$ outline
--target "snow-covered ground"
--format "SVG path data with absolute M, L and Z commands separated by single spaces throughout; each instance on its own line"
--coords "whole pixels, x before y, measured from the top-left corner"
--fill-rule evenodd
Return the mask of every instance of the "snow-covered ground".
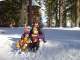
M 18 52 L 16 48 L 15 49 L 15 45 L 16 41 L 18 41 L 23 31 L 23 28 L 0 28 L 0 60 L 80 60 L 80 29 L 78 28 L 71 28 L 73 29 L 69 28 L 56 28 L 58 29 L 54 28 L 44 28 L 43 30 L 45 34 L 45 38 L 47 41 L 47 43 L 43 44 L 43 46 L 35 53 L 30 52 L 25 54 L 18 54 Z
M 47 28 L 49 27 L 45 27 L 42 29 L 52 29 L 63 30 L 75 30 L 80 31 L 80 28 L 78 27 L 72 27 L 74 28 L 67 27 L 63 28 L 65 27 L 57 27 L 53 28 L 51 27 Z

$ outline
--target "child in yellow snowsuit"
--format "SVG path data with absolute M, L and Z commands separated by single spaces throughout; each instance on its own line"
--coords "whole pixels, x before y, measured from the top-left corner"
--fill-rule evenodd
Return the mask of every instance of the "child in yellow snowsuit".
M 27 51 L 28 49 L 28 44 L 31 42 L 29 36 L 29 29 L 28 31 L 29 27 L 28 29 L 26 26 L 27 30 L 26 33 L 24 30 L 24 34 L 23 32 L 21 39 L 16 43 L 16 47 L 20 49 L 22 50 L 20 51 Z

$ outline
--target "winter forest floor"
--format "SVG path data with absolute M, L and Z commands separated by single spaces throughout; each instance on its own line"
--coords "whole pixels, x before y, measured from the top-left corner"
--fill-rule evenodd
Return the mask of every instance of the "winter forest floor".
M 15 43 L 19 40 L 21 35 L 23 31 L 23 28 L 0 28 L 0 60 L 80 60 L 80 28 L 44 28 L 43 31 L 45 35 L 45 38 L 47 42 L 40 47 L 40 49 L 35 53 L 30 52 L 25 54 L 20 54 L 16 53 L 18 52 L 16 48 L 15 47 Z

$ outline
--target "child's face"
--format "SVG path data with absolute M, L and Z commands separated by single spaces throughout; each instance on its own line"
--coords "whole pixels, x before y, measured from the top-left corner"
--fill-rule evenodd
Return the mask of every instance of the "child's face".
M 27 27 L 24 27 L 24 32 L 29 31 L 30 31 L 30 27 L 29 26 L 25 26 Z
M 33 32 L 34 34 L 38 34 L 38 29 L 37 28 L 33 28 Z
M 28 31 L 30 31 L 30 28 L 25 29 Z
M 34 26 L 37 27 L 40 25 L 37 23 L 35 23 Z

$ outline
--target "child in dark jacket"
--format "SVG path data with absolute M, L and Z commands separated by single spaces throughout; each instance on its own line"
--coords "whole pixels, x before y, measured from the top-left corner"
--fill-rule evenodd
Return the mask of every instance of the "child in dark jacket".
M 45 41 L 45 39 L 43 38 L 45 38 L 42 32 L 39 27 L 33 26 L 30 32 L 30 37 L 32 42 L 31 49 L 31 50 L 35 51 L 38 50 L 40 42 L 41 39 L 44 43 Z

